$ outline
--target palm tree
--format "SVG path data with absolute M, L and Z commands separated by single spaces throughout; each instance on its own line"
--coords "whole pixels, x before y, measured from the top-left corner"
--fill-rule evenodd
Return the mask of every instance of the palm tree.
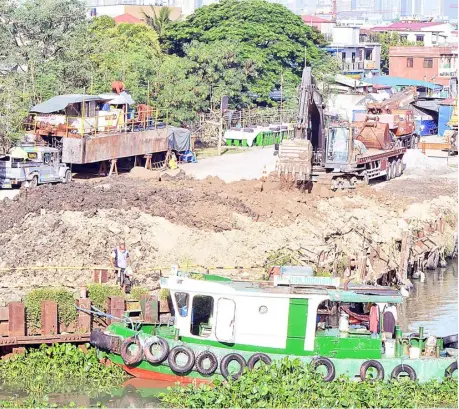
M 155 6 L 151 5 L 151 9 L 153 14 L 152 16 L 148 15 L 144 12 L 143 12 L 147 25 L 151 27 L 158 35 L 160 37 L 163 35 L 167 26 L 171 21 L 170 17 L 171 11 L 172 11 L 170 7 L 161 7 L 158 14 L 157 14 L 155 10 Z

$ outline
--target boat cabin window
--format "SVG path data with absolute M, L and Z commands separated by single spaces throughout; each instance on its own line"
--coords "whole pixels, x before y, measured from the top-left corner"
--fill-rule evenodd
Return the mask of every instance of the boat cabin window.
M 369 329 L 369 317 L 371 304 L 365 303 L 350 303 L 334 302 L 327 300 L 319 305 L 317 313 L 317 330 L 319 334 L 321 331 L 331 334 L 343 325 L 340 321 L 341 316 L 344 314 L 344 327 L 348 328 L 351 332 L 361 333 L 367 333 Z
M 180 292 L 175 292 L 175 297 L 177 305 L 178 313 L 181 317 L 187 317 L 188 313 L 188 305 L 189 297 L 188 293 Z
M 190 330 L 191 334 L 198 336 L 205 337 L 210 336 L 212 330 L 213 318 L 214 301 L 213 297 L 204 295 L 197 295 L 193 297 L 192 305 L 191 322 L 191 326 Z

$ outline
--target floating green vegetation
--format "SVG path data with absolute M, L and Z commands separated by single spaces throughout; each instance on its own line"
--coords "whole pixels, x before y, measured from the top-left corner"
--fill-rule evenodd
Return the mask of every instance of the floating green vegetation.
M 84 353 L 82 349 L 70 344 L 57 344 L 50 347 L 43 345 L 39 348 L 27 350 L 23 355 L 15 355 L 10 359 L 0 362 L 0 380 L 3 389 L 25 394 L 30 401 L 42 402 L 48 393 L 62 393 L 79 392 L 83 393 L 108 392 L 114 387 L 119 386 L 126 378 L 124 371 L 118 366 L 105 366 L 98 359 L 95 349 L 90 348 Z M 8 401 L 4 401 L 0 405 L 8 405 Z
M 458 387 L 457 380 L 433 381 L 421 384 L 407 380 L 384 382 L 357 382 L 344 377 L 331 382 L 324 382 L 320 375 L 311 371 L 299 360 L 286 359 L 275 362 L 269 366 L 261 366 L 252 371 L 247 371 L 238 380 L 226 382 L 215 381 L 213 385 L 190 385 L 185 387 L 177 386 L 168 389 L 167 393 L 159 395 L 163 404 L 170 407 L 187 408 L 313 408 L 342 408 L 346 407 L 365 408 L 396 408 L 445 407 L 458 408 Z

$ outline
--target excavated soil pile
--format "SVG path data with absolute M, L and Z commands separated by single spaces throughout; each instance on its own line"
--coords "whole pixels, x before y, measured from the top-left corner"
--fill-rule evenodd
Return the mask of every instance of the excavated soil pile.
M 424 197 L 404 195 L 402 191 L 388 193 L 368 187 L 326 198 L 293 190 L 279 190 L 278 181 L 244 181 L 226 184 L 216 177 L 199 181 L 186 178 L 180 172 L 176 177 L 162 176 L 160 181 L 126 175 L 100 181 L 41 187 L 24 191 L 14 199 L 0 202 L 0 281 L 0 304 L 19 299 L 32 288 L 44 286 L 63 286 L 73 289 L 92 281 L 92 266 L 107 266 L 110 252 L 120 240 L 125 240 L 132 256 L 137 284 L 153 289 L 157 287 L 158 273 L 152 268 L 174 264 L 198 264 L 206 266 L 263 265 L 269 257 L 285 247 L 294 249 L 305 248 L 315 254 L 324 246 L 336 248 L 338 252 L 353 254 L 361 250 L 365 241 L 380 245 L 382 253 L 386 259 L 397 259 L 398 255 L 394 242 L 400 240 L 404 217 L 410 223 L 404 213 L 414 201 L 422 202 L 430 198 L 426 189 Z M 428 200 L 424 205 L 422 214 L 408 215 L 424 222 L 443 214 L 456 214 L 457 202 L 453 184 L 448 186 L 447 196 Z M 28 266 L 88 267 L 83 270 L 8 270 L 9 267 L 24 267 Z M 241 278 L 259 278 L 263 269 L 241 273 L 231 272 Z M 445 232 L 445 237 L 453 236 L 455 225 L 451 221 Z

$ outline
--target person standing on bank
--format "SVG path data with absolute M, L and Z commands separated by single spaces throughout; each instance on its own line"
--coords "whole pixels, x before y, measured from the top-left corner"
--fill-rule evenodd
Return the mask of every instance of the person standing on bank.
M 127 250 L 124 242 L 120 242 L 119 246 L 112 251 L 111 258 L 111 263 L 113 267 L 117 269 L 117 284 L 118 282 L 125 293 L 127 289 L 129 294 L 130 291 L 130 280 L 126 273 L 126 269 L 130 266 L 130 258 L 128 250 Z

